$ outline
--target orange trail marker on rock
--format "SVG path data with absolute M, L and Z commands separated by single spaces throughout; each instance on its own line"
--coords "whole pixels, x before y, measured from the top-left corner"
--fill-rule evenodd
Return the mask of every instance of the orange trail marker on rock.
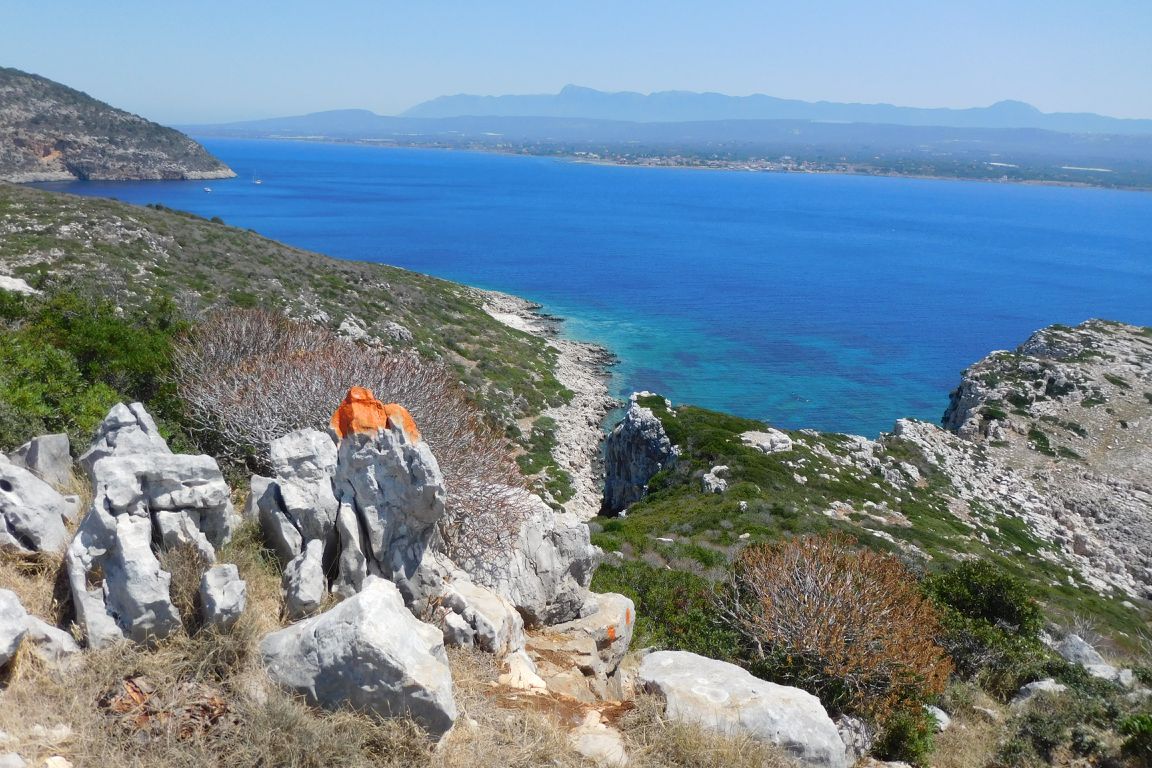
M 375 398 L 369 389 L 362 387 L 352 387 L 332 417 L 330 424 L 333 430 L 342 438 L 354 433 L 365 433 L 374 434 L 379 430 L 398 425 L 412 441 L 420 440 L 421 436 L 411 415 L 403 406 L 394 403 L 384 404 Z

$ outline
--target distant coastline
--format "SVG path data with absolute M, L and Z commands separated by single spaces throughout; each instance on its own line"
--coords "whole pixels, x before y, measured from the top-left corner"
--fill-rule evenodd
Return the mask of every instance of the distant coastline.
M 461 145 L 433 142 L 406 142 L 393 139 L 347 138 L 319 135 L 220 135 L 205 132 L 198 138 L 318 143 L 374 147 L 388 149 L 414 149 L 471 152 L 518 157 L 539 157 L 580 164 L 619 167 L 652 168 L 759 173 L 774 173 L 884 177 L 908 179 L 966 181 L 1002 184 L 1093 189 L 1135 192 L 1152 192 L 1152 183 L 1145 185 L 1106 184 L 1097 182 L 1023 177 L 1018 178 L 936 173 L 912 173 L 858 163 L 825 163 L 810 161 L 784 161 L 765 158 L 747 160 L 701 159 L 689 156 L 666 154 L 653 154 L 635 157 L 619 155 L 604 155 L 582 151 L 530 151 L 524 148 L 503 147 L 480 143 Z

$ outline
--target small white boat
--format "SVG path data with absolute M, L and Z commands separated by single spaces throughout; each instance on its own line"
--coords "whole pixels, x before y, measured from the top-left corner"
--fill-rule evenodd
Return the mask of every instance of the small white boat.
M 209 187 L 204 187 L 203 190 L 207 193 L 211 193 L 212 191 L 213 190 Z
M 259 185 L 263 183 L 262 180 L 263 179 L 255 179 L 253 182 L 254 184 Z

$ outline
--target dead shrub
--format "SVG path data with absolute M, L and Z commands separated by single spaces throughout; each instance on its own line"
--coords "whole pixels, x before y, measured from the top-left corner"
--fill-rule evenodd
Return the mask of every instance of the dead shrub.
M 190 428 L 208 451 L 229 462 L 244 463 L 256 470 L 266 470 L 268 442 L 303 426 L 323 429 L 351 386 L 367 387 L 382 401 L 399 403 L 409 410 L 443 471 L 449 492 L 449 513 L 441 529 L 452 554 L 484 554 L 508 545 L 528 509 L 522 495 L 508 491 L 525 487 L 509 441 L 488 424 L 449 369 L 409 353 L 390 353 L 348 340 L 325 329 L 261 310 L 230 309 L 210 315 L 176 346 L 174 355 L 178 389 Z
M 722 602 L 724 613 L 743 640 L 757 675 L 792 684 L 816 694 L 830 710 L 860 714 L 882 723 L 893 714 L 914 707 L 944 689 L 952 668 L 948 656 L 933 640 L 940 633 L 937 610 L 923 596 L 905 567 L 895 557 L 856 547 L 856 540 L 840 534 L 827 537 L 811 536 L 747 547 L 735 561 L 730 587 Z

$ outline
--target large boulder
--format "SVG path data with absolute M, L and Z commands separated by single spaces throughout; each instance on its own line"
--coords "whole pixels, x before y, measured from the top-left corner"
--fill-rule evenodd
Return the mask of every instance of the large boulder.
M 603 512 L 607 514 L 616 514 L 644 496 L 650 479 L 675 459 L 675 451 L 660 420 L 651 409 L 641 406 L 637 400 L 651 393 L 632 393 L 629 407 L 624 417 L 613 429 L 605 440 L 604 459 L 605 482 Z
M 51 666 L 61 667 L 74 660 L 81 651 L 80 647 L 69 633 L 34 616 L 28 614 L 26 622 L 25 646 L 43 662 Z
M 315 613 L 320 607 L 327 590 L 327 586 L 322 559 L 323 555 L 323 546 L 320 539 L 312 539 L 305 547 L 303 551 L 285 567 L 282 579 L 282 591 L 287 615 L 293 619 L 299 619 Z
M 27 613 L 15 593 L 6 589 L 0 589 L 0 669 L 7 665 L 17 652 L 27 632 Z
M 68 545 L 68 533 L 63 521 L 74 511 L 74 503 L 60 494 L 46 482 L 28 470 L 11 463 L 1 463 L 0 468 L 0 549 L 24 552 L 60 552 Z
M 24 467 L 58 490 L 64 489 L 71 483 L 73 462 L 70 452 L 70 442 L 66 433 L 39 436 L 22 445 L 9 455 L 9 459 L 16 465 Z
M 261 643 L 261 653 L 270 677 L 285 689 L 303 695 L 310 703 L 328 709 L 346 707 L 387 717 L 410 716 L 436 738 L 451 728 L 457 713 L 441 631 L 412 617 L 395 585 L 382 579 L 370 578 L 361 592 L 324 613 L 268 635 Z
M 137 454 L 158 455 L 172 452 L 160 433 L 155 422 L 140 402 L 127 405 L 120 403 L 113 407 L 97 429 L 97 433 L 90 446 L 80 457 L 78 461 L 87 476 L 91 478 L 94 465 L 101 459 L 110 456 L 121 456 Z
M 780 746 L 808 765 L 845 768 L 847 761 L 844 744 L 835 725 L 817 698 L 799 689 L 780 685 L 758 679 L 740 667 L 687 652 L 675 651 L 659 651 L 644 657 L 636 679 L 645 690 L 663 698 L 667 716 L 723 732 L 746 732 L 754 737 Z

